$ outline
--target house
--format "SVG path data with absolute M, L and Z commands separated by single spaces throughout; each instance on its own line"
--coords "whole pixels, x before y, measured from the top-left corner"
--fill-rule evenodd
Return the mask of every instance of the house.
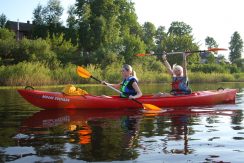
M 5 27 L 6 28 L 14 32 L 15 32 L 16 36 L 17 41 L 18 40 L 22 40 L 20 39 L 26 38 L 31 39 L 32 37 L 32 32 L 34 25 L 29 22 L 31 21 L 27 21 L 27 23 L 19 22 L 11 21 L 7 21 Z

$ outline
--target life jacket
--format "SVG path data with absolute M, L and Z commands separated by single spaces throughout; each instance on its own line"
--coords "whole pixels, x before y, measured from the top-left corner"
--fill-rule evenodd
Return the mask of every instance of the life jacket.
M 180 95 L 191 94 L 191 90 L 188 86 L 188 82 L 186 77 L 173 77 L 172 86 L 171 94 L 174 95 Z
M 133 87 L 133 85 L 132 87 L 133 82 L 137 82 L 137 79 L 136 81 L 135 77 L 132 76 L 127 79 L 124 79 L 121 86 L 120 91 L 121 89 L 122 94 L 119 95 L 122 97 L 127 97 L 131 95 L 133 95 L 133 96 L 137 94 L 137 93 Z

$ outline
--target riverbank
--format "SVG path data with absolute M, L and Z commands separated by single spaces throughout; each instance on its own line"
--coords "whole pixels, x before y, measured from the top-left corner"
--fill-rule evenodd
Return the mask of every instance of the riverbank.
M 23 62 L 18 64 L 10 66 L 0 66 L 0 86 L 24 86 L 28 85 L 35 86 L 58 85 L 75 84 L 97 84 L 97 81 L 90 79 L 85 79 L 79 76 L 76 72 L 76 65 L 70 64 L 64 67 L 60 67 L 52 70 L 44 65 L 40 63 L 33 63 Z M 214 72 L 210 73 L 198 72 L 191 72 L 189 69 L 188 75 L 190 83 L 205 83 L 228 82 L 244 82 L 244 73 L 222 73 Z M 133 70 L 136 70 L 138 78 L 140 83 L 171 83 L 171 76 L 167 74 L 165 68 L 161 66 L 157 68 L 149 68 L 142 65 L 135 65 Z M 93 65 L 89 65 L 85 67 L 93 76 L 99 79 L 104 80 L 110 83 L 118 83 L 122 81 L 121 72 L 121 64 L 114 64 L 109 65 L 103 69 L 99 66 Z

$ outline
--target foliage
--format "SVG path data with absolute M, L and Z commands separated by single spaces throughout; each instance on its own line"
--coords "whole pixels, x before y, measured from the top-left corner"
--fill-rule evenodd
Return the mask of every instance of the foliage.
M 39 3 L 38 6 L 34 9 L 33 14 L 33 20 L 34 24 L 33 33 L 33 38 L 37 39 L 38 38 L 42 38 L 44 39 L 51 35 L 64 33 L 65 34 L 65 38 L 66 40 L 70 40 L 71 39 L 75 46 L 77 43 L 77 37 L 76 33 L 78 32 L 72 30 L 66 29 L 63 25 L 62 27 L 61 17 L 63 13 L 63 8 L 61 5 L 61 1 L 59 0 L 49 0 L 46 6 L 41 6 Z
M 157 47 L 156 51 L 157 53 L 161 53 L 165 50 L 161 47 L 163 41 L 167 38 L 167 33 L 164 31 L 166 30 L 164 26 L 159 26 L 156 31 L 155 40 Z
M 239 59 L 241 59 L 241 54 L 243 50 L 243 41 L 239 33 L 238 32 L 234 32 L 234 33 L 231 38 L 229 50 L 230 50 L 230 53 L 229 58 L 232 63 L 236 63 L 237 64 Z M 238 66 L 241 66 L 239 63 Z
M 237 73 L 238 71 L 238 67 L 237 69 L 236 65 L 231 65 L 225 64 L 227 65 L 213 64 L 194 64 L 190 66 L 189 65 L 189 69 L 193 72 L 197 72 L 210 73 Z
M 119 10 L 118 21 L 121 26 L 120 27 L 120 33 L 121 31 L 120 37 L 124 38 L 123 37 L 123 36 L 128 34 L 130 35 L 134 35 L 135 37 L 142 36 L 142 28 L 138 22 L 137 20 L 137 16 L 135 12 L 134 3 L 131 1 L 125 0 L 121 0 L 119 1 L 115 1 L 115 4 L 119 6 Z
M 123 80 L 121 74 L 121 68 L 123 64 L 122 62 L 117 63 L 115 62 L 111 64 L 106 67 L 103 71 L 104 76 L 103 74 L 104 79 L 106 79 L 106 81 L 111 82 L 119 83 L 120 82 Z
M 68 10 L 67 14 L 68 12 L 68 17 L 66 21 L 67 23 L 68 28 L 71 29 L 77 29 L 78 27 L 78 26 L 75 13 L 75 7 L 76 6 L 73 5 L 69 6 Z
M 120 53 L 122 54 L 124 58 L 126 63 L 131 64 L 134 58 L 135 58 L 135 54 L 141 53 L 145 51 L 145 49 L 144 51 L 146 45 L 145 44 L 141 39 L 140 37 L 134 35 L 130 35 L 128 34 L 124 36 L 123 40 L 124 50 Z
M 143 74 L 143 71 L 149 71 L 162 72 L 166 70 L 164 65 L 158 60 L 157 59 L 156 57 L 152 56 L 148 56 L 144 57 L 138 57 L 133 61 L 132 65 L 139 65 L 143 67 L 139 69 L 143 70 L 142 71 Z
M 22 62 L 20 63 L 15 65 L 7 66 L 1 66 L 0 69 L 0 77 L 1 75 L 0 81 L 1 85 L 10 85 L 14 86 L 23 85 L 47 85 L 52 83 L 51 81 L 50 74 L 50 70 L 47 68 L 42 64 L 38 62 L 34 63 L 26 62 Z
M 0 38 L 1 40 L 14 39 L 15 35 L 15 33 L 5 28 L 0 28 Z
M 82 82 L 84 83 L 85 81 L 86 80 L 80 77 L 76 74 L 76 70 L 77 66 L 71 64 L 67 64 L 67 65 L 63 67 L 59 67 L 50 72 L 51 76 L 51 77 L 54 83 L 61 84 L 77 84 Z
M 43 8 L 39 3 L 35 9 L 34 8 L 33 15 L 33 20 L 35 25 L 43 25 L 44 23 Z
M 214 54 L 210 53 L 209 53 L 207 57 L 207 62 L 208 64 L 212 64 L 215 63 L 215 58 Z
M 0 28 L 4 28 L 7 21 L 7 19 L 6 15 L 2 13 L 0 16 Z
M 183 22 L 173 21 L 175 22 L 172 22 L 168 31 L 168 34 L 171 35 L 182 36 L 186 35 L 190 35 L 192 31 L 192 30 L 191 26 Z
M 235 81 L 235 79 L 233 75 L 232 74 L 224 73 L 209 73 L 199 72 L 197 73 L 188 73 L 189 81 L 191 83 L 204 83 L 202 82 L 209 83 L 226 82 L 230 82 Z
M 58 62 L 56 54 L 52 51 L 51 52 L 50 46 L 46 40 L 39 39 L 35 40 L 30 40 L 23 38 L 18 44 L 18 48 L 14 54 L 15 63 L 16 62 L 21 62 L 26 61 L 31 62 L 35 62 L 39 61 L 46 64 L 52 68 L 58 66 L 59 63 Z
M 167 52 L 176 51 L 181 51 L 183 52 L 189 49 L 192 50 L 197 50 L 198 47 L 197 47 L 196 43 L 193 42 L 193 40 L 192 36 L 188 35 L 181 36 L 173 35 L 174 34 L 170 35 L 166 38 L 165 39 L 161 44 L 161 49 L 165 49 L 163 50 Z M 180 55 L 173 54 L 175 55 L 168 56 L 168 59 L 171 64 L 181 64 L 182 62 L 182 57 L 181 53 Z M 197 63 L 199 62 L 200 58 L 198 54 L 191 54 L 188 58 L 188 62 Z
M 97 82 L 92 80 L 82 79 L 75 73 L 76 65 L 83 65 L 97 77 L 112 82 L 119 82 L 121 79 L 121 67 L 124 63 L 131 64 L 136 71 L 141 82 L 170 82 L 170 76 L 165 73 L 166 69 L 159 60 L 163 51 L 169 52 L 174 51 L 199 50 L 199 46 L 194 39 L 191 26 L 183 22 L 173 21 L 168 30 L 163 26 L 156 27 L 150 22 L 145 22 L 142 26 L 138 23 L 133 2 L 128 0 L 105 0 L 97 1 L 77 0 L 75 6 L 70 6 L 68 13 L 67 28 L 63 26 L 60 20 L 63 10 L 60 0 L 49 0 L 45 6 L 38 5 L 33 12 L 33 19 L 35 23 L 33 31 L 33 40 L 24 39 L 17 42 L 15 39 L 15 33 L 11 32 L 4 28 L 0 28 L 0 65 L 6 65 L 1 67 L 1 72 L 7 80 L 1 78 L 1 84 L 14 84 L 18 85 L 25 80 L 29 83 L 45 84 L 56 83 L 60 84 L 71 83 L 80 83 Z M 216 64 L 214 54 L 209 55 L 207 64 L 199 64 L 200 58 L 199 54 L 194 53 L 187 57 L 188 69 L 193 73 L 198 75 L 191 75 L 193 81 L 204 81 L 209 82 L 239 80 L 244 80 L 239 75 L 240 71 L 244 72 L 243 58 L 241 60 L 241 55 L 243 47 L 243 42 L 238 32 L 235 32 L 231 38 L 230 45 L 230 59 L 233 64 L 225 64 L 223 55 L 219 64 Z M 30 74 L 39 66 L 41 67 L 40 73 L 44 73 L 44 77 L 43 83 L 34 79 L 29 79 L 24 75 L 24 71 L 17 71 L 17 68 L 24 68 L 28 77 L 32 78 Z M 171 64 L 182 64 L 182 54 L 177 55 L 168 55 L 167 58 Z M 207 47 L 219 47 L 214 38 L 207 36 L 205 42 Z M 159 54 L 157 57 L 152 56 L 144 57 L 136 57 L 135 54 L 142 53 L 146 53 L 152 50 Z M 0 17 L 0 23 L 4 22 L 5 18 L 2 13 Z M 4 70 L 13 76 L 8 76 L 4 72 Z M 230 75 L 230 73 L 235 73 L 235 75 Z M 20 77 L 19 81 L 16 76 Z M 18 75 L 14 76 L 15 72 Z M 26 70 L 28 67 L 30 71 Z
M 119 41 L 119 31 L 120 25 L 117 21 L 118 13 L 118 7 L 119 6 L 115 5 L 114 1 L 109 0 L 99 1 L 83 1 L 81 0 L 76 3 L 77 7 L 77 11 L 79 20 L 79 24 L 80 30 L 79 28 L 80 45 L 82 49 L 86 52 L 90 52 L 94 51 L 94 50 L 104 46 L 106 47 Z
M 11 59 L 13 56 L 13 54 L 16 50 L 16 45 L 17 47 L 16 41 L 14 37 L 15 36 L 14 32 L 9 31 L 9 30 L 4 28 L 0 28 L 0 53 L 1 63 L 0 65 L 6 63 L 10 61 L 11 63 Z
M 63 33 L 62 33 L 58 35 L 54 35 L 54 33 L 51 38 L 50 36 L 46 39 L 48 44 L 51 45 L 51 49 L 56 55 L 58 60 L 63 64 L 71 63 L 75 63 L 76 60 L 77 62 L 78 56 L 79 58 L 77 51 L 77 46 L 74 46 L 71 42 L 71 40 L 67 41 L 65 40 L 64 35 Z
M 205 39 L 205 45 L 209 48 L 217 48 L 218 46 L 218 45 L 214 38 L 212 37 L 207 36 Z
M 21 62 L 17 64 L 9 66 L 0 66 L 0 85 L 10 85 L 14 86 L 23 85 L 38 85 L 61 84 L 72 84 L 93 83 L 97 83 L 97 81 L 90 79 L 85 79 L 76 75 L 76 71 L 77 65 L 69 64 L 63 67 L 59 67 L 55 69 L 51 69 L 46 66 L 42 63 L 38 62 Z M 152 67 L 148 69 L 145 65 L 139 62 L 135 62 L 137 63 L 132 64 L 133 70 L 135 70 L 139 79 L 140 83 L 164 82 L 171 83 L 171 77 L 166 71 L 164 67 L 162 67 L 156 71 Z M 111 83 L 118 83 L 122 81 L 121 71 L 122 61 L 117 64 L 115 62 L 105 68 L 102 68 L 98 65 L 88 65 L 84 67 L 95 77 L 99 79 L 107 81 Z M 188 75 L 191 83 L 198 82 L 217 82 L 244 81 L 243 74 L 241 73 L 234 73 L 233 75 L 229 73 L 224 73 L 214 72 L 210 73 L 196 72 L 189 72 Z M 156 66 L 158 61 L 152 58 L 150 63 L 153 62 Z
M 16 50 L 16 45 L 17 47 L 16 40 L 12 39 L 8 39 L 4 40 L 0 39 L 0 57 L 4 60 L 11 59 L 13 54 Z
M 145 22 L 142 27 L 143 31 L 143 37 L 142 35 L 143 40 L 147 47 L 146 49 L 147 51 L 154 50 L 155 48 L 155 43 L 154 39 L 156 34 L 156 27 L 150 22 Z
M 57 24 L 61 24 L 60 20 L 64 10 L 62 6 L 61 5 L 61 1 L 59 0 L 50 0 L 47 2 L 47 6 L 43 6 L 39 4 L 37 6 L 34 10 L 33 13 L 33 21 L 34 21 L 36 25 L 44 25 Z
M 137 21 L 137 18 L 134 10 L 133 3 L 126 1 L 128 0 L 116 1 L 107 0 L 101 1 L 83 1 L 81 0 L 76 3 L 76 12 L 78 17 L 79 25 L 79 44 L 84 54 L 88 54 L 94 58 L 96 58 L 96 63 L 103 62 L 101 60 L 106 53 L 102 55 L 101 52 L 105 52 L 108 51 L 107 55 L 113 56 L 118 55 L 122 55 L 126 62 L 131 62 L 132 57 L 136 52 L 141 51 L 145 51 L 145 45 L 141 39 L 142 31 Z M 93 60 L 87 58 L 88 63 L 92 63 Z
M 61 1 L 59 0 L 49 0 L 46 7 L 44 7 L 42 11 L 43 13 L 43 17 L 44 23 L 49 24 L 56 24 L 60 23 L 60 20 L 64 9 L 63 8 L 61 5 Z

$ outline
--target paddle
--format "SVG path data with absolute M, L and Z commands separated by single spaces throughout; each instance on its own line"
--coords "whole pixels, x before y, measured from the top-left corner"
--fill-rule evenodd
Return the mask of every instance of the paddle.
M 78 75 L 84 78 L 91 78 L 101 83 L 102 81 L 98 79 L 91 75 L 91 73 L 82 67 L 80 65 L 79 67 L 78 65 L 77 70 Z M 144 109 L 153 110 L 159 110 L 157 111 L 161 110 L 160 108 L 154 105 L 150 104 L 145 104 L 135 99 L 130 99 L 137 103 L 142 105 Z M 121 94 L 122 92 L 108 84 L 104 83 L 104 85 L 106 85 L 108 87 Z
M 179 54 L 186 53 L 190 53 L 205 52 L 214 52 L 221 51 L 225 51 L 228 49 L 222 48 L 210 48 L 207 50 L 198 50 L 194 51 L 180 52 L 172 52 L 166 53 L 166 55 Z M 155 54 L 153 53 L 145 54 L 139 53 L 141 54 L 137 54 L 135 55 L 141 57 L 144 56 L 149 56 Z

